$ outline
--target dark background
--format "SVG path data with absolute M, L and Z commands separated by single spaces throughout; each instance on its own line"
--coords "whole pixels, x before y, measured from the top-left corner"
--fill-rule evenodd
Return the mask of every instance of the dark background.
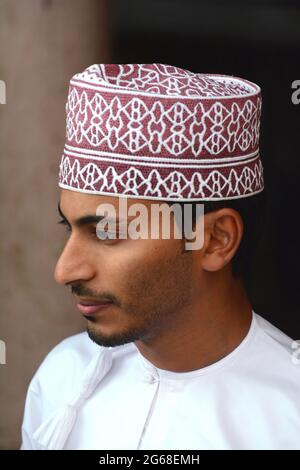
M 243 77 L 256 83 L 262 88 L 263 108 L 261 127 L 261 154 L 264 170 L 267 203 L 264 233 L 255 260 L 249 260 L 253 265 L 253 271 L 248 286 L 254 309 L 294 338 L 300 338 L 299 260 L 299 223 L 298 219 L 300 140 L 300 105 L 293 104 L 291 100 L 292 91 L 291 85 L 294 80 L 300 79 L 300 5 L 298 1 L 286 0 L 277 1 L 265 0 L 229 1 L 213 0 L 114 0 L 110 5 L 112 52 L 112 63 L 148 63 L 157 62 L 170 64 L 201 73 L 221 73 Z

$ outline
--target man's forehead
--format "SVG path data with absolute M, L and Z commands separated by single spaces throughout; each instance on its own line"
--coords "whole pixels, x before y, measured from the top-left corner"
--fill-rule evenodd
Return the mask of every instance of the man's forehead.
M 62 189 L 59 204 L 62 211 L 67 217 L 74 218 L 84 214 L 82 213 L 96 214 L 97 211 L 101 210 L 101 206 L 104 208 L 110 205 L 116 209 L 114 210 L 119 210 L 120 205 L 125 204 L 125 202 L 128 208 L 134 204 L 140 204 L 148 208 L 150 208 L 152 204 L 157 203 L 157 201 L 138 198 L 127 198 L 123 196 L 113 196 L 90 194 L 83 193 L 66 189 Z

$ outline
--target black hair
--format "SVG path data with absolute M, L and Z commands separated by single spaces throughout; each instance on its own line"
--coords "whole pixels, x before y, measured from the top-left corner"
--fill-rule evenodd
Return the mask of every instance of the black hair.
M 196 219 L 196 205 L 200 203 L 204 203 L 204 215 L 223 208 L 230 208 L 236 210 L 240 215 L 243 221 L 244 227 L 243 235 L 237 251 L 231 262 L 233 277 L 246 279 L 250 272 L 252 261 L 254 256 L 263 231 L 265 215 L 265 196 L 264 191 L 255 195 L 239 199 L 216 201 L 185 201 L 181 202 L 171 201 L 166 201 L 170 206 L 176 202 L 181 206 L 182 214 L 184 218 L 184 204 L 192 204 L 192 226 L 195 227 Z M 181 222 L 183 227 L 184 220 Z

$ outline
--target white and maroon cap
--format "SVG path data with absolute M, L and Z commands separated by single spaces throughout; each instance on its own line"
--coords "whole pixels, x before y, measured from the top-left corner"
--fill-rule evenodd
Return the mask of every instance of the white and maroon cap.
M 90 194 L 107 195 L 159 200 L 182 201 L 221 200 L 243 198 L 263 191 L 263 169 L 259 153 L 259 135 L 261 108 L 261 91 L 256 84 L 240 78 L 224 75 L 195 73 L 173 66 L 161 64 L 95 64 L 71 78 L 66 109 L 66 142 L 60 165 L 59 187 Z

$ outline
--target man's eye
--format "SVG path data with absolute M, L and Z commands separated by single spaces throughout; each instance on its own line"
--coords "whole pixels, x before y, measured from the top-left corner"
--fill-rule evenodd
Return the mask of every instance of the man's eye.
M 101 241 L 113 242 L 118 240 L 118 234 L 104 230 L 97 230 L 96 228 L 92 228 L 90 232 L 93 238 L 94 238 Z M 71 232 L 72 230 L 71 225 L 64 219 L 60 219 L 57 223 L 65 226 L 67 232 Z
M 57 223 L 65 226 L 67 231 L 69 232 L 71 231 L 71 227 L 66 220 L 62 219 L 57 222 Z

